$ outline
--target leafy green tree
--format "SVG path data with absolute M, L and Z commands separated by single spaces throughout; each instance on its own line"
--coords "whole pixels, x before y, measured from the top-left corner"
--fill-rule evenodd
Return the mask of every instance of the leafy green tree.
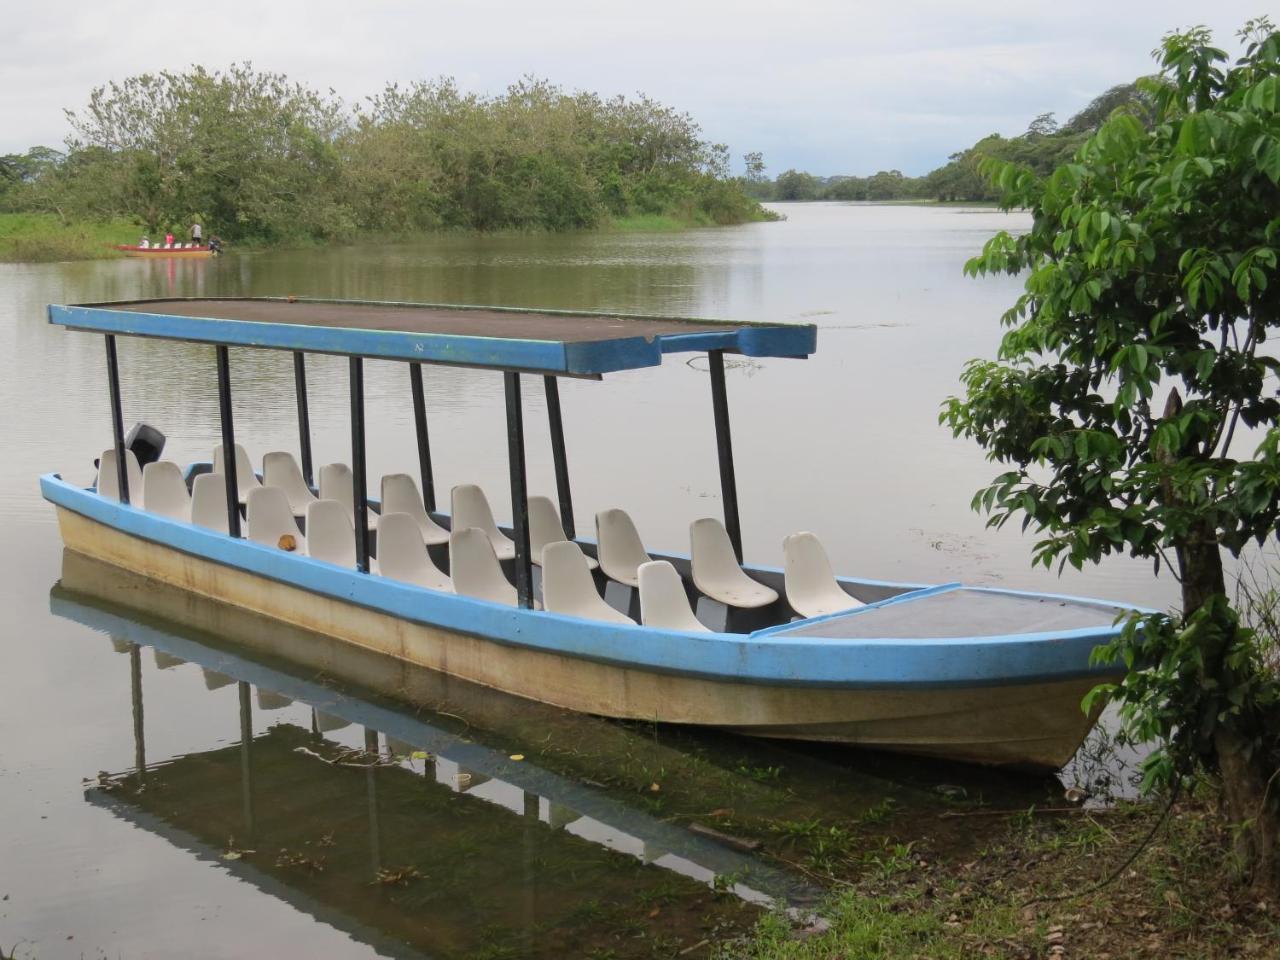
M 1044 179 L 1020 164 L 987 160 L 986 167 L 1002 189 L 1004 207 L 1029 209 L 1034 222 L 1026 235 L 997 234 L 966 268 L 973 274 L 1026 273 L 1025 291 L 1009 311 L 998 361 L 972 361 L 962 375 L 967 394 L 945 404 L 942 420 L 986 448 L 989 459 L 1008 466 L 973 502 L 998 526 L 1017 516 L 1040 534 L 1035 561 L 1080 566 L 1122 551 L 1172 567 L 1183 594 L 1180 614 L 1135 614 L 1099 657 L 1124 663 L 1123 680 L 1094 693 L 1114 697 L 1132 734 L 1159 744 L 1145 764 L 1147 787 L 1171 787 L 1199 771 L 1216 776 L 1241 860 L 1258 886 L 1280 890 L 1280 682 L 1227 596 L 1223 558 L 1276 536 L 1280 513 L 1280 362 L 1266 342 L 1280 327 L 1277 251 L 1280 241 L 1280 34 L 1263 19 L 1246 25 L 1247 53 L 1231 67 L 1203 27 L 1165 37 L 1160 53 L 1164 82 L 1143 85 L 1154 109 L 1150 127 L 1126 110 L 1112 115 L 1070 160 Z
M 814 200 L 818 198 L 820 187 L 818 178 L 810 174 L 791 169 L 779 174 L 776 179 L 774 191 L 776 199 L 780 201 L 803 201 Z

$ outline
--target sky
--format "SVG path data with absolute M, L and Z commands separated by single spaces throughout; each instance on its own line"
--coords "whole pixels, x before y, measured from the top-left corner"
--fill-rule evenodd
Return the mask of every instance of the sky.
M 919 176 L 991 132 L 1016 136 L 1037 114 L 1052 111 L 1063 121 L 1103 90 L 1154 69 L 1151 53 L 1167 30 L 1202 24 L 1212 29 L 1219 46 L 1237 52 L 1236 32 L 1248 18 L 1267 12 L 1267 0 L 1059 2 L 796 0 L 785 2 L 671 0 L 619 3 L 579 0 L 417 0 L 216 0 L 176 3 L 105 0 L 0 0 L 0 153 L 20 152 L 35 144 L 60 147 L 69 132 L 63 110 L 83 107 L 93 87 L 133 75 L 201 64 L 212 70 L 241 60 L 357 102 L 387 84 L 452 75 L 464 90 L 496 94 L 525 74 L 604 95 L 642 93 L 694 116 L 709 140 L 728 144 L 737 170 L 746 151 L 762 151 L 770 176 L 792 167 L 821 175 L 868 174 L 888 168 Z

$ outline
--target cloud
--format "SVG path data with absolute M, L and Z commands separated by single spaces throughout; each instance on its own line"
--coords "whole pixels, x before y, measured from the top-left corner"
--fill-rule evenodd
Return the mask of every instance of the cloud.
M 0 63 L 0 152 L 20 151 L 36 143 L 58 146 L 69 132 L 61 110 L 83 106 L 92 87 L 131 75 L 200 63 L 212 69 L 243 59 L 355 101 L 378 91 L 384 83 L 452 75 L 466 89 L 496 93 L 526 73 L 605 95 L 642 92 L 694 115 L 710 138 L 729 144 L 735 155 L 762 149 L 772 172 L 795 167 L 821 173 L 867 173 L 890 167 L 921 174 L 989 132 L 1019 133 L 1036 114 L 1052 110 L 1064 119 L 1105 88 L 1154 69 L 1150 53 L 1166 30 L 1207 21 L 1221 45 L 1234 48 L 1234 33 L 1258 5 L 1225 0 L 1206 10 L 1202 3 L 1024 2 L 913 0 L 878 4 L 797 0 L 790 4 L 653 0 L 641 6 L 567 0 L 450 2 L 236 0 L 162 7 L 117 0 L 47 0 L 6 10 L 5 58 Z

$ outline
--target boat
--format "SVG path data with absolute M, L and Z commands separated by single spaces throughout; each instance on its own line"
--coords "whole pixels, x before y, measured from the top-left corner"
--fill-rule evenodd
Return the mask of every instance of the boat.
M 157 259 L 174 258 L 208 258 L 216 255 L 217 251 L 207 246 L 190 243 L 176 243 L 172 245 L 158 244 L 146 247 L 120 244 L 113 245 L 113 249 L 121 252 L 128 257 L 133 257 Z
M 726 355 L 803 360 L 817 349 L 815 326 L 488 307 L 287 298 L 165 299 L 48 307 L 52 324 L 104 336 L 113 432 L 94 486 L 82 487 L 49 473 L 40 479 L 68 549 L 157 581 L 443 674 L 555 706 L 606 717 L 719 728 L 751 736 L 831 742 L 992 765 L 1057 770 L 1070 759 L 1098 717 L 1080 705 L 1091 688 L 1120 676 L 1120 663 L 1093 662 L 1092 651 L 1116 636 L 1125 605 L 1089 599 L 950 583 L 902 583 L 833 574 L 818 538 L 802 530 L 783 543 L 784 567 L 743 563 L 725 368 Z M 723 517 L 692 518 L 690 553 L 651 553 L 623 508 L 599 512 L 594 539 L 576 531 L 559 396 L 561 377 L 595 377 L 658 365 L 668 353 L 707 354 Z M 455 486 L 447 512 L 436 505 L 422 369 L 436 363 L 503 372 L 512 522 L 499 528 L 479 487 Z M 140 426 L 125 437 L 116 346 L 122 336 L 214 345 L 222 440 L 210 461 L 181 465 L 162 460 L 163 435 Z M 237 440 L 231 405 L 230 346 L 287 351 L 293 354 L 301 463 L 285 450 L 269 454 L 260 473 Z M 363 360 L 405 361 L 413 407 L 420 475 L 384 477 L 378 498 L 370 496 L 366 467 Z M 311 352 L 348 357 L 352 462 L 313 470 L 305 359 Z M 525 469 L 522 380 L 541 378 L 551 434 L 557 499 L 530 495 Z

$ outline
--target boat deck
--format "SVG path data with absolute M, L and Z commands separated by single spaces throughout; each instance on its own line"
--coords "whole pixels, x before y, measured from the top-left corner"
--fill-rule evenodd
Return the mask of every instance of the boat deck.
M 954 588 L 924 595 L 907 596 L 880 606 L 871 606 L 767 631 L 777 636 L 840 639 L 980 638 L 1110 628 L 1122 609 L 1113 605 L 1049 596 L 1020 595 L 998 590 L 975 588 Z

